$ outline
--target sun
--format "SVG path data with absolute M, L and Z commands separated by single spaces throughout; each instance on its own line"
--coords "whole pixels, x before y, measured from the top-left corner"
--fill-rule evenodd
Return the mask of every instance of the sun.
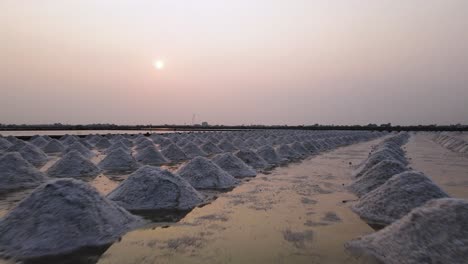
M 158 60 L 154 60 L 153 64 L 156 69 L 156 70 L 160 70 L 164 69 L 165 65 L 164 61 L 160 59 L 156 59 Z

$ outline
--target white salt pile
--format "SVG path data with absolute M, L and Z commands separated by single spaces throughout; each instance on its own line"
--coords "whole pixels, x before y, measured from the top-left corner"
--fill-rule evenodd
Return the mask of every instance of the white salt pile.
M 371 168 L 349 186 L 349 189 L 359 197 L 360 197 L 382 185 L 383 184 L 394 175 L 401 173 L 407 170 L 405 166 L 398 161 L 392 160 L 387 159 L 380 162 Z
M 55 139 L 53 139 L 47 143 L 42 149 L 45 153 L 50 154 L 55 154 L 62 153 L 65 149 L 65 148 L 61 142 Z
M 185 179 L 194 187 L 198 189 L 226 189 L 234 187 L 239 181 L 227 172 L 211 161 L 203 157 L 196 157 L 187 163 L 182 166 L 176 173 Z
M 310 154 L 308 150 L 300 143 L 296 141 L 290 145 L 291 149 L 295 151 L 297 153 L 302 157 L 305 157 L 309 155 Z
M 0 157 L 0 193 L 1 193 L 18 189 L 35 187 L 42 183 L 45 180 L 46 176 L 32 165 L 25 160 L 19 153 L 15 152 L 10 152 Z
M 119 148 L 109 153 L 98 165 L 99 168 L 103 170 L 107 173 L 121 173 L 132 172 L 136 170 L 139 166 L 135 159 L 134 159 L 132 155 L 123 149 Z
M 282 159 L 277 153 L 274 148 L 268 145 L 266 145 L 264 146 L 259 148 L 256 152 L 259 156 L 271 165 L 276 166 L 282 163 Z
M 198 146 L 191 142 L 187 142 L 182 148 L 182 149 L 186 154 L 189 158 L 192 158 L 200 156 L 207 156 L 207 153 L 203 152 Z
M 159 143 L 159 144 L 161 148 L 165 148 L 171 145 L 175 145 L 175 143 L 171 140 L 167 138 L 162 138 Z
M 3 138 L 0 138 L 0 151 L 4 151 L 11 147 L 13 144 L 9 141 Z
M 176 144 L 172 143 L 165 148 L 161 151 L 164 156 L 168 159 L 173 162 L 178 162 L 183 161 L 188 159 L 188 158 L 184 151 L 177 146 Z
M 467 263 L 468 257 L 468 200 L 445 198 L 443 199 L 434 199 L 415 209 L 399 220 L 379 231 L 349 242 L 344 246 L 350 251 L 359 255 L 365 254 L 372 256 L 384 264 L 417 263 Z
M 217 144 L 217 147 L 224 151 L 225 152 L 233 152 L 238 150 L 238 148 L 237 148 L 226 139 L 223 140 Z
M 145 138 L 145 140 L 139 140 L 141 141 L 137 143 L 135 147 L 136 150 L 140 150 L 145 148 L 148 147 L 154 146 L 154 143 L 150 140 Z
M 204 199 L 202 195 L 195 190 L 186 180 L 166 170 L 162 170 L 156 167 L 148 166 L 144 166 L 133 173 L 106 197 L 129 210 L 189 210 L 202 203 Z
M 113 242 L 130 229 L 142 223 L 141 219 L 130 214 L 124 209 L 100 195 L 96 190 L 82 181 L 70 179 L 56 179 L 48 182 L 40 186 L 19 204 L 0 221 L 0 250 L 2 255 L 20 259 L 32 258 L 49 255 L 64 254 L 85 247 L 106 245 Z
M 303 146 L 311 153 L 315 153 L 319 152 L 319 148 L 312 142 L 311 141 L 307 141 L 303 143 Z
M 70 135 L 67 135 L 63 136 L 60 140 L 62 143 L 63 144 L 67 146 L 67 145 L 71 145 L 77 141 L 78 141 L 78 137 Z
M 360 198 L 357 204 L 352 206 L 352 210 L 368 223 L 372 225 L 383 226 L 390 224 L 399 219 L 413 209 L 420 206 L 431 199 L 442 198 L 448 197 L 448 195 L 422 173 L 413 171 L 407 171 L 400 174 L 395 175 L 379 187 L 373 190 Z
M 106 138 L 105 137 L 101 137 L 97 143 L 95 145 L 96 148 L 101 150 L 106 149 L 112 145 L 110 141 Z
M 120 148 L 124 150 L 129 153 L 131 153 L 131 150 L 127 145 L 120 141 L 118 141 L 105 150 L 105 153 L 110 153 L 115 150 Z
M 400 156 L 396 158 L 395 154 L 390 151 L 389 149 L 385 148 L 372 153 L 353 173 L 354 177 L 358 178 L 359 177 L 360 177 L 375 165 L 384 160 L 395 160 L 405 165 L 407 164 L 406 158 L 404 156 Z
M 33 139 L 29 142 L 36 146 L 40 148 L 44 147 L 48 142 L 49 141 L 44 138 L 40 136 L 37 137 Z
M 136 153 L 135 158 L 137 161 L 142 163 L 146 165 L 155 165 L 157 166 L 169 163 L 169 161 L 158 151 L 154 145 L 145 148 L 141 150 Z
M 73 151 L 77 151 L 81 153 L 84 157 L 91 158 L 95 156 L 95 153 L 93 152 L 89 149 L 79 142 L 74 142 L 65 149 L 65 153 L 67 153 Z
M 33 165 L 37 167 L 41 167 L 47 163 L 48 159 L 48 157 L 42 150 L 35 146 L 31 144 L 26 144 L 17 151 L 23 156 L 23 158 Z
M 201 150 L 208 154 L 208 155 L 212 155 L 221 153 L 224 151 L 219 148 L 213 143 L 209 141 L 208 141 L 200 146 Z
M 285 159 L 292 160 L 296 160 L 301 158 L 301 155 L 293 150 L 289 145 L 285 144 L 283 144 L 276 148 L 276 150 L 279 156 Z
M 92 177 L 98 175 L 100 172 L 99 168 L 90 161 L 80 153 L 76 150 L 72 150 L 64 155 L 64 156 L 50 167 L 47 171 L 47 175 L 54 177 Z
M 216 156 L 213 158 L 213 162 L 215 163 L 224 170 L 226 171 L 234 177 L 238 178 L 251 177 L 255 177 L 256 175 L 256 171 L 252 168 L 246 164 L 240 159 L 235 156 L 231 153 L 223 153 L 225 154 L 220 154 Z
M 258 170 L 262 170 L 268 168 L 269 164 L 255 152 L 251 150 L 240 150 L 236 152 L 235 151 L 235 156 L 242 160 L 244 162 L 251 167 Z

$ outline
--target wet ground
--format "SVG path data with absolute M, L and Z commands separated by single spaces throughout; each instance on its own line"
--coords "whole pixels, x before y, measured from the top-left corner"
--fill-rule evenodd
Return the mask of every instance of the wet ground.
M 178 222 L 164 222 L 154 223 L 128 233 L 119 241 L 100 250 L 88 263 L 261 263 L 374 263 L 370 260 L 354 257 L 345 252 L 343 245 L 346 241 L 374 231 L 348 208 L 356 197 L 343 187 L 351 182 L 351 173 L 355 165 L 362 161 L 367 157 L 372 146 L 382 139 L 372 141 L 353 145 L 311 157 L 303 161 L 275 169 L 267 174 L 260 174 L 229 192 L 220 193 L 214 192 L 205 193 L 214 199 L 211 203 L 195 209 Z M 420 133 L 412 136 L 405 148 L 412 167 L 423 172 L 431 178 L 452 196 L 468 198 L 468 158 L 444 148 L 431 140 L 432 135 Z M 101 175 L 89 182 L 105 195 L 120 183 L 111 179 L 127 177 L 121 175 L 111 178 Z M 19 192 L 15 194 L 0 198 L 0 216 L 10 210 L 28 192 Z M 98 162 L 101 157 L 97 157 L 93 162 Z

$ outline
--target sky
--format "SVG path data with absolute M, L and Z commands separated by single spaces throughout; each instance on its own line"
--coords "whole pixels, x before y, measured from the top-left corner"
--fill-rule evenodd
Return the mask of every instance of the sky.
M 150 0 L 72 0 L 1 0 L 0 8 L 0 123 L 21 124 L 65 123 L 70 124 L 106 123 L 125 124 L 191 124 L 194 114 L 196 123 L 207 122 L 211 124 L 348 124 L 389 123 L 402 125 L 468 123 L 468 0 L 225 0 Z M 164 68 L 159 70 L 153 66 L 156 60 L 164 61 Z

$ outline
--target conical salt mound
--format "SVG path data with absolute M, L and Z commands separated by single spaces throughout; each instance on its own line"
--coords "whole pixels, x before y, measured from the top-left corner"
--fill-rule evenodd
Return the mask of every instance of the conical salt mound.
M 3 255 L 19 259 L 34 258 L 49 255 L 65 254 L 84 247 L 97 246 L 102 246 L 113 242 L 130 229 L 142 223 L 141 219 L 130 214 L 124 209 L 100 195 L 96 190 L 82 181 L 70 179 L 56 179 L 48 182 L 40 186 L 19 204 L 0 221 L 0 250 Z
M 104 137 L 102 137 L 95 145 L 96 148 L 101 150 L 106 149 L 112 145 L 108 139 Z
M 112 145 L 108 148 L 105 151 L 106 154 L 110 153 L 115 150 L 119 148 L 123 149 L 124 150 L 129 153 L 131 153 L 131 149 L 126 145 L 120 141 Z
M 225 152 L 233 152 L 238 150 L 238 148 L 237 148 L 226 139 L 224 139 L 219 143 L 217 144 L 218 148 L 219 148 Z
M 146 165 L 157 165 L 155 166 L 166 164 L 170 162 L 158 151 L 154 145 L 147 147 L 146 148 L 141 150 L 136 153 L 135 158 L 137 161 L 142 163 Z
M 358 178 L 359 177 L 360 177 L 370 169 L 378 163 L 384 160 L 395 160 L 401 163 L 406 165 L 408 163 L 407 162 L 404 156 L 399 157 L 398 159 L 393 155 L 390 153 L 389 149 L 382 149 L 371 154 L 368 159 L 365 160 L 353 173 L 354 177 Z M 404 162 L 401 161 L 404 160 Z
M 373 190 L 377 188 L 383 184 L 394 175 L 401 173 L 407 170 L 405 166 L 399 162 L 394 160 L 383 160 L 370 169 L 349 186 L 349 189 L 359 197 L 360 197 Z
M 179 148 L 176 144 L 172 143 L 169 145 L 161 151 L 164 156 L 168 159 L 173 162 L 178 162 L 183 161 L 188 159 L 188 158 L 184 151 Z
M 12 146 L 13 144 L 7 140 L 3 138 L 0 138 L 0 151 L 5 150 L 6 150 Z
M 267 162 L 271 165 L 275 166 L 280 164 L 282 163 L 282 159 L 275 150 L 274 148 L 268 145 L 266 145 L 264 146 L 259 148 L 256 153 Z
M 253 151 L 251 150 L 240 150 L 236 152 L 235 151 L 235 156 L 242 160 L 244 162 L 251 167 L 255 169 L 260 170 L 266 169 L 270 165 L 266 161 Z
M 142 140 L 138 143 L 136 145 L 135 149 L 138 150 L 145 149 L 145 148 L 150 146 L 154 146 L 154 144 L 151 140 L 144 138 L 147 140 Z
M 116 173 L 133 172 L 139 167 L 136 161 L 131 154 L 124 150 L 120 148 L 109 153 L 97 166 L 108 173 Z
M 84 157 L 89 158 L 94 157 L 95 155 L 95 153 L 94 153 L 79 142 L 74 142 L 74 143 L 70 145 L 70 146 L 66 148 L 65 152 L 67 153 L 71 151 L 75 150 L 81 153 Z
M 185 179 L 194 187 L 198 189 L 226 189 L 234 187 L 239 181 L 227 172 L 211 161 L 203 157 L 196 157 L 191 160 L 180 168 L 176 173 Z
M 311 153 L 317 153 L 319 152 L 319 148 L 312 142 L 311 141 L 307 141 L 303 143 L 303 146 Z
M 189 158 L 192 158 L 200 156 L 207 156 L 207 154 L 201 150 L 198 146 L 191 142 L 187 142 L 182 148 L 182 149 L 186 154 Z
M 359 255 L 366 254 L 370 255 L 377 259 L 382 263 L 390 264 L 413 263 L 467 263 L 468 257 L 468 249 L 467 245 L 468 237 L 468 200 L 448 198 L 442 199 L 434 199 L 415 209 L 405 216 L 391 225 L 377 232 L 362 237 L 356 240 L 351 241 L 346 244 L 346 248 L 350 251 Z
M 86 158 L 77 151 L 73 150 L 67 153 L 47 170 L 47 174 L 53 177 L 92 177 L 98 175 L 100 172 L 99 168 Z
M 49 141 L 40 136 L 36 137 L 35 139 L 31 140 L 30 139 L 30 143 L 31 143 L 36 146 L 40 148 L 44 147 L 48 142 Z
M 215 163 L 234 177 L 242 178 L 247 177 L 255 177 L 256 175 L 256 171 L 252 168 L 246 164 L 240 159 L 235 156 L 231 153 L 223 153 L 225 154 L 220 154 L 214 157 L 213 160 Z
M 296 141 L 290 145 L 291 149 L 298 153 L 300 156 L 304 157 L 308 155 L 309 155 L 309 151 L 300 143 Z
M 47 163 L 48 159 L 48 157 L 42 150 L 35 146 L 31 144 L 27 144 L 17 151 L 23 156 L 23 158 L 33 165 L 37 167 L 41 167 Z
M 299 153 L 295 152 L 289 145 L 285 144 L 281 145 L 276 149 L 276 150 L 279 156 L 285 159 L 292 160 L 298 159 L 301 157 Z
M 204 201 L 203 196 L 194 189 L 187 181 L 180 177 L 173 174 L 166 170 L 162 170 L 156 167 L 148 166 L 144 166 L 133 173 L 106 197 L 129 210 L 165 210 L 169 209 L 174 210 L 190 210 Z
M 209 155 L 212 155 L 221 153 L 224 151 L 219 148 L 213 143 L 209 141 L 208 141 L 200 146 L 201 150 L 202 150 Z
M 42 149 L 45 153 L 50 154 L 62 153 L 65 149 L 65 148 L 61 142 L 55 139 L 53 139 L 47 143 Z
M 445 198 L 449 196 L 421 172 L 410 171 L 395 175 L 384 184 L 363 196 L 359 199 L 358 203 L 352 206 L 352 210 L 368 223 L 372 225 L 383 226 L 390 224 L 399 219 L 413 209 L 420 206 L 429 200 L 439 198 Z
M 19 153 L 15 152 L 10 152 L 0 157 L 0 193 L 18 189 L 35 187 L 42 183 L 45 180 L 46 176 L 32 165 L 25 160 Z

